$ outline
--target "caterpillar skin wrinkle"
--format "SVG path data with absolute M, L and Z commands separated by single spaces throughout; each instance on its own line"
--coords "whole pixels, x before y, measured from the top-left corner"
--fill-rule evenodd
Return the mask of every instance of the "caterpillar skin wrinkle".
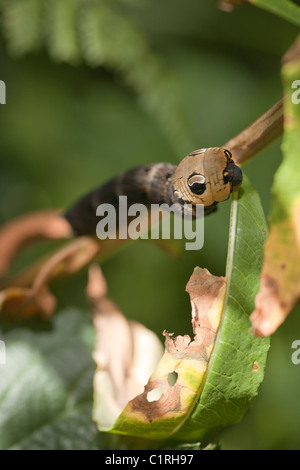
M 119 203 L 119 196 L 127 196 L 128 205 L 140 203 L 148 207 L 152 204 L 166 204 L 171 205 L 178 203 L 183 212 L 186 205 L 195 206 L 199 204 L 204 204 L 204 213 L 208 214 L 215 210 L 218 203 L 228 199 L 232 191 L 236 191 L 240 188 L 242 181 L 242 171 L 234 162 L 231 152 L 223 148 L 216 147 L 204 149 L 198 149 L 186 156 L 177 166 L 169 163 L 159 163 L 142 166 L 128 170 L 87 194 L 68 210 L 64 216 L 70 224 L 75 235 L 79 236 L 96 234 L 96 226 L 99 220 L 96 215 L 97 206 L 106 203 L 112 204 L 117 210 Z

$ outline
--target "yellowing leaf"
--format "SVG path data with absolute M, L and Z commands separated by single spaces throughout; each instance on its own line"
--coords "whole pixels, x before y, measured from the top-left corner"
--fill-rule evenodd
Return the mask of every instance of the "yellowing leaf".
M 284 127 L 283 150 L 284 158 L 274 178 L 272 208 L 270 226 L 270 234 L 265 246 L 260 289 L 255 301 L 256 308 L 250 317 L 255 335 L 267 336 L 273 333 L 285 319 L 295 305 L 300 295 L 300 165 L 299 161 L 300 149 L 300 105 L 292 98 L 295 91 L 294 82 L 300 75 L 300 40 L 298 40 L 285 56 L 282 71 L 285 92 L 284 109 Z

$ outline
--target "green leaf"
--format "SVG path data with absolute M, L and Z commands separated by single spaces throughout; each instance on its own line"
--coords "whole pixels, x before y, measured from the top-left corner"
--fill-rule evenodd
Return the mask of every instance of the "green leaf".
M 245 176 L 241 191 L 232 196 L 230 232 L 226 275 L 227 285 L 221 323 L 211 355 L 207 362 L 207 369 L 204 376 L 204 383 L 198 381 L 196 364 L 190 371 L 178 367 L 178 382 L 185 395 L 179 395 L 185 397 L 184 412 L 174 412 L 171 405 L 164 415 L 152 414 L 151 409 L 137 408 L 137 404 L 142 401 L 142 395 L 132 400 L 118 418 L 111 432 L 133 435 L 154 439 L 170 439 L 183 442 L 193 442 L 201 439 L 209 429 L 238 422 L 251 404 L 263 379 L 266 360 L 269 347 L 269 339 L 254 337 L 250 331 L 249 316 L 254 307 L 254 298 L 258 289 L 263 255 L 263 247 L 267 232 L 266 222 L 258 195 Z M 160 371 L 159 365 L 152 377 L 159 378 L 174 371 L 172 363 L 169 370 L 164 369 L 168 364 L 165 360 Z M 192 397 L 190 391 L 196 383 L 198 388 Z M 172 397 L 173 403 L 178 403 L 178 397 Z M 195 364 L 198 359 L 194 357 L 189 360 Z M 159 398 L 155 411 L 159 412 Z M 168 400 L 166 391 L 163 400 Z M 148 384 L 152 383 L 150 378 Z
M 293 1 L 287 0 L 248 0 L 253 4 L 259 7 L 269 11 L 285 19 L 298 26 L 300 26 L 300 7 L 296 5 Z
M 51 322 L 44 325 L 44 330 L 35 332 L 24 328 L 17 328 L 1 336 L 6 346 L 6 365 L 0 365 L 0 449 L 97 449 L 103 445 L 103 438 L 92 421 L 91 415 L 92 403 L 92 381 L 95 365 L 91 357 L 94 340 L 93 326 L 86 315 L 77 311 L 67 310 L 57 315 Z

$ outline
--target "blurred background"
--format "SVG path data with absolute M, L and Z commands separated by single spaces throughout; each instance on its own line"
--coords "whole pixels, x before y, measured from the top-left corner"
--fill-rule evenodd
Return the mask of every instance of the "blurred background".
M 132 166 L 164 161 L 176 164 L 187 154 L 199 147 L 221 146 L 273 105 L 282 95 L 280 72 L 282 56 L 297 36 L 297 28 L 274 16 L 247 4 L 230 14 L 218 10 L 217 1 L 147 0 L 91 1 L 82 13 L 79 28 L 80 42 L 74 32 L 76 1 L 48 2 L 48 22 L 42 31 L 38 0 L 19 1 L 11 0 L 2 19 L 0 46 L 0 79 L 6 81 L 7 103 L 0 111 L 0 223 L 27 212 L 47 208 L 66 208 L 86 192 Z M 213 274 L 223 275 L 225 270 L 230 201 L 221 204 L 217 212 L 205 219 L 205 247 L 199 252 L 181 250 L 180 256 L 175 257 L 149 241 L 135 242 L 109 258 L 102 266 L 109 288 L 109 294 L 128 317 L 139 321 L 157 333 L 160 338 L 164 329 L 180 334 L 191 334 L 189 301 L 185 286 L 195 266 L 207 267 Z M 258 397 L 240 424 L 225 429 L 220 436 L 223 449 L 300 449 L 300 367 L 291 362 L 291 343 L 300 337 L 299 305 L 273 337 L 265 378 Z M 270 209 L 270 191 L 274 173 L 281 160 L 279 140 L 243 168 L 260 195 L 267 216 Z M 72 305 L 87 310 L 85 295 L 86 272 L 82 272 L 54 287 L 60 308 Z M 56 245 L 52 242 L 27 249 L 15 266 L 16 270 Z

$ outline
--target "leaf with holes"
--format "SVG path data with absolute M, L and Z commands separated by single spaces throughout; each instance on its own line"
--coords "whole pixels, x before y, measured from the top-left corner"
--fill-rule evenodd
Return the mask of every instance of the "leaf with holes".
M 258 196 L 246 178 L 242 189 L 232 197 L 230 232 L 226 274 L 225 278 L 211 275 L 206 269 L 196 268 L 187 286 L 192 306 L 193 341 L 188 335 L 173 338 L 172 334 L 165 332 L 165 352 L 141 394 L 130 400 L 109 431 L 115 433 L 131 435 L 152 439 L 172 439 L 178 441 L 192 442 L 201 439 L 209 429 L 238 422 L 251 404 L 263 379 L 264 371 L 269 344 L 269 339 L 254 337 L 250 331 L 249 315 L 253 309 L 255 295 L 258 290 L 264 243 L 267 233 L 266 223 Z M 101 392 L 95 383 L 95 398 Z M 97 416 L 97 398 L 93 416 Z M 99 429 L 104 424 L 98 421 Z

